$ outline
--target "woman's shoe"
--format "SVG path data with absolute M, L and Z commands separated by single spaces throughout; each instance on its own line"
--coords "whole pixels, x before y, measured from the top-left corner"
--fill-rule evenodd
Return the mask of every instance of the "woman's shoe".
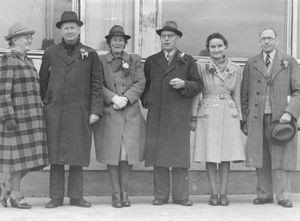
M 130 207 L 131 205 L 131 204 L 128 198 L 128 193 L 127 192 L 123 192 L 122 195 L 122 206 L 125 207 Z
M 122 206 L 121 197 L 119 193 L 114 193 L 116 194 L 112 194 L 112 207 L 118 208 L 122 208 Z
M 26 202 L 24 196 L 20 197 L 18 197 L 14 199 L 10 197 L 10 202 L 12 207 L 22 209 L 30 209 L 31 207 L 31 205 Z
M 217 206 L 220 205 L 220 200 L 219 202 L 218 194 L 211 194 L 209 199 L 209 203 L 208 204 L 213 206 Z
M 220 205 L 223 206 L 228 206 L 229 204 L 229 200 L 226 194 L 221 194 L 220 197 Z
M 8 206 L 7 203 L 8 197 L 9 199 L 10 192 L 7 188 L 5 183 L 1 183 L 0 186 L 0 203 L 3 207 L 7 207 Z

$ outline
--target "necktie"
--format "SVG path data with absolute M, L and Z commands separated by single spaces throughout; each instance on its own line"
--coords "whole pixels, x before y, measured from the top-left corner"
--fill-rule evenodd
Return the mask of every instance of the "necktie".
M 167 53 L 166 56 L 166 60 L 169 61 L 170 59 L 170 53 Z
M 271 62 L 270 57 L 270 56 L 271 55 L 267 54 L 265 62 L 266 67 L 268 68 Z

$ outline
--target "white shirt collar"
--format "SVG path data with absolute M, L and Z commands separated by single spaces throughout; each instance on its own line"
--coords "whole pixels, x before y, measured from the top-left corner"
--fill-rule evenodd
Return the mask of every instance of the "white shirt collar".
M 270 58 L 270 60 L 273 61 L 276 51 L 276 49 L 274 50 L 270 53 L 269 52 Z M 265 62 L 267 54 L 267 53 L 263 52 L 263 56 Z
M 171 57 L 172 57 L 175 53 L 177 49 L 176 48 L 174 49 L 170 52 L 167 52 L 165 49 L 164 52 L 166 58 L 168 54 L 170 58 Z

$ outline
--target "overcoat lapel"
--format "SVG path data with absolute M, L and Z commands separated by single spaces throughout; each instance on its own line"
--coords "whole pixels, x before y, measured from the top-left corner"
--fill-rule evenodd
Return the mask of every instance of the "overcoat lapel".
M 283 68 L 281 64 L 281 62 L 283 58 L 283 57 L 277 50 L 276 52 L 274 62 L 274 67 L 273 72 L 271 78 L 272 82 L 273 81 L 275 77 L 276 77 Z
M 58 57 L 66 64 L 68 63 L 69 59 L 69 58 L 66 51 L 63 47 L 61 43 L 60 43 L 58 48 L 59 49 L 55 51 L 57 52 L 55 52 Z
M 257 55 L 254 59 L 253 64 L 254 66 L 263 77 L 266 77 L 266 72 L 267 72 L 265 64 L 263 58 L 263 56 L 262 51 L 261 53 Z
M 168 67 L 168 63 L 165 57 L 163 50 L 160 50 L 162 51 L 158 53 L 155 57 L 155 59 L 153 59 L 153 62 L 161 69 L 162 73 L 164 73 Z
M 68 60 L 67 65 L 69 65 L 76 61 L 77 59 L 81 58 L 80 49 L 80 48 L 84 48 L 84 47 L 80 42 L 79 44 L 76 48 L 70 59 Z
M 177 67 L 179 60 L 178 62 L 177 56 L 178 58 L 178 50 L 177 50 L 174 55 L 171 61 L 170 66 L 169 64 L 165 72 L 164 71 L 164 75 L 166 75 L 176 68 L 176 65 Z

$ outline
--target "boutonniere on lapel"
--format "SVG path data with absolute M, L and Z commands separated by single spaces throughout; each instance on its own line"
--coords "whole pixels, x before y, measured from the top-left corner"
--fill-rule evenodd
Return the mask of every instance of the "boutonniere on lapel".
M 288 60 L 287 59 L 282 59 L 281 62 L 282 69 L 283 68 L 285 69 L 288 68 Z
M 227 67 L 224 73 L 225 78 L 229 77 L 234 74 L 228 69 L 230 68 Z
M 122 60 L 121 68 L 125 73 L 126 76 L 128 76 L 131 71 L 131 68 L 128 62 L 124 60 Z
M 185 53 L 183 52 L 179 53 L 178 54 L 177 59 L 178 65 L 176 67 L 176 71 L 181 63 L 187 64 L 187 58 Z
M 215 75 L 217 71 L 215 67 L 215 66 L 210 63 L 208 64 L 206 64 L 206 68 L 210 74 L 214 75 L 214 73 Z
M 86 59 L 84 58 L 87 58 L 89 54 L 88 50 L 85 48 L 80 48 L 81 59 L 84 60 Z

